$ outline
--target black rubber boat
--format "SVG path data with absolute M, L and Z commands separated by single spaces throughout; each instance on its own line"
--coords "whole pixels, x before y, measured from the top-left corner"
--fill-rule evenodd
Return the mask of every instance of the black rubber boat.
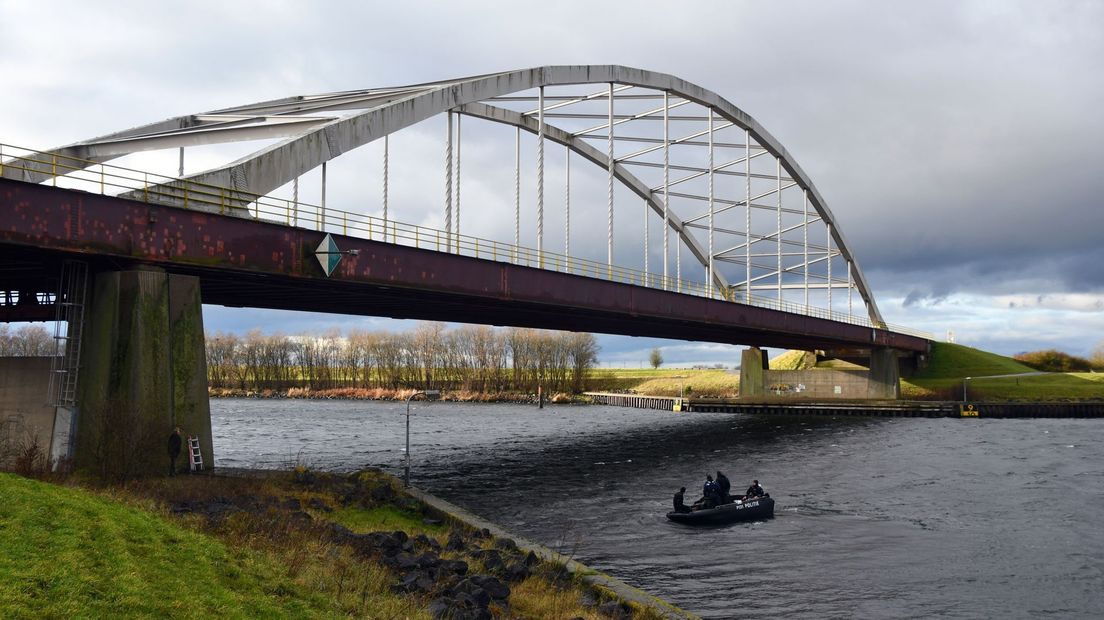
M 667 518 L 673 521 L 689 525 L 716 525 L 764 519 L 773 517 L 774 509 L 774 500 L 769 497 L 764 497 L 742 502 L 724 504 L 711 509 L 697 510 L 689 513 L 667 512 Z

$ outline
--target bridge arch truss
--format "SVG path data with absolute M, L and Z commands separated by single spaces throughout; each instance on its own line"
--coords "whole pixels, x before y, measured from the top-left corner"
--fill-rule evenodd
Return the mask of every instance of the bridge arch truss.
M 388 203 L 388 141 L 393 135 L 433 117 L 445 115 L 443 228 L 447 252 L 460 247 L 460 180 L 461 118 L 475 119 L 514 127 L 514 252 L 502 255 L 508 261 L 522 244 L 521 148 L 523 134 L 535 137 L 535 206 L 535 252 L 542 267 L 546 256 L 571 257 L 572 229 L 605 230 L 607 268 L 635 251 L 647 283 L 683 293 L 684 274 L 701 273 L 705 282 L 699 293 L 743 303 L 786 303 L 786 309 L 814 313 L 814 307 L 831 312 L 846 300 L 846 319 L 885 327 L 869 286 L 826 200 L 787 150 L 748 114 L 714 92 L 671 75 L 620 66 L 550 66 L 392 88 L 357 90 L 286 98 L 177 117 L 53 149 L 52 158 L 23 158 L 24 165 L 4 165 L 0 176 L 36 182 L 91 169 L 113 159 L 145 151 L 180 149 L 179 177 L 121 192 L 127 197 L 158 196 L 161 202 L 179 203 L 190 186 L 229 188 L 239 195 L 261 197 L 292 184 L 298 224 L 298 179 L 321 167 L 323 188 L 319 226 L 326 228 L 325 179 L 327 162 L 372 142 L 383 141 L 381 206 L 384 228 L 395 219 Z M 546 246 L 546 199 L 554 192 L 545 179 L 546 144 L 562 148 L 564 173 L 562 255 Z M 185 148 L 267 139 L 268 145 L 236 160 L 185 176 L 183 162 Z M 579 196 L 572 196 L 571 160 L 582 159 L 605 176 L 604 196 L 590 196 L 580 214 Z M 642 242 L 634 249 L 614 247 L 615 230 L 638 225 Z M 615 211 L 615 187 L 635 197 L 641 216 L 626 221 L 624 205 Z M 249 215 L 244 200 L 237 200 L 239 214 Z M 864 314 L 852 310 L 855 301 L 865 307 Z M 681 255 L 684 250 L 690 255 L 685 271 Z M 69 163 L 59 173 L 57 157 Z

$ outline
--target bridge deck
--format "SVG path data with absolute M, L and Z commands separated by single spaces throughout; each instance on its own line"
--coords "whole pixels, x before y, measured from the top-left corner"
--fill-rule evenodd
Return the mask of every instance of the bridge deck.
M 90 261 L 94 269 L 128 269 L 143 265 L 201 277 L 203 303 L 237 306 L 543 328 L 786 348 L 885 347 L 926 353 L 929 341 L 916 336 L 771 309 L 517 265 L 356 238 L 333 235 L 341 250 L 358 250 L 357 256 L 347 256 L 329 278 L 324 274 L 313 253 L 326 233 L 261 221 L 148 204 L 114 197 L 0 179 L 0 239 L 1 289 L 35 285 L 56 276 L 56 265 L 66 257 Z

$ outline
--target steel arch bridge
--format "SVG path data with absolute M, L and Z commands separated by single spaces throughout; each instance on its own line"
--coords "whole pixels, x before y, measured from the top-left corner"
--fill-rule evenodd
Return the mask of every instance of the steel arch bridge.
M 290 97 L 172 118 L 39 153 L 9 149 L 0 154 L 0 176 L 23 181 L 53 183 L 157 203 L 213 211 L 424 247 L 541 267 L 882 328 L 886 328 L 869 286 L 826 200 L 787 150 L 748 114 L 714 92 L 670 75 L 620 66 L 545 66 L 415 85 Z M 514 140 L 500 151 L 514 166 L 513 199 L 513 240 L 503 239 L 503 230 L 461 235 L 461 121 L 465 117 L 516 128 Z M 420 163 L 418 173 L 443 180 L 443 213 L 436 229 L 402 223 L 389 199 L 389 139 L 429 119 L 444 116 L 443 169 Z M 326 205 L 327 163 L 377 140 L 382 142 L 380 201 L 373 214 L 340 210 Z M 263 147 L 236 160 L 184 176 L 185 149 L 209 145 L 265 140 Z M 179 148 L 179 174 L 162 176 L 110 166 L 104 162 L 136 153 Z M 564 160 L 555 173 L 564 181 L 562 232 L 546 229 L 546 198 L 551 192 L 545 157 L 550 148 L 562 149 Z M 533 241 L 522 235 L 522 143 L 534 148 L 535 204 L 523 205 L 535 222 Z M 572 231 L 591 240 L 605 231 L 605 261 L 572 256 Z M 312 205 L 299 199 L 300 179 L 321 168 L 321 201 Z M 578 183 L 572 195 L 572 158 L 589 162 L 590 183 Z M 632 229 L 640 232 L 631 249 L 614 240 Z M 563 252 L 552 251 L 547 241 L 555 234 Z M 652 240 L 652 226 L 660 228 L 659 243 Z M 683 265 L 684 249 L 693 260 Z M 855 300 L 866 312 L 855 312 Z M 472 130 L 464 123 L 465 140 Z

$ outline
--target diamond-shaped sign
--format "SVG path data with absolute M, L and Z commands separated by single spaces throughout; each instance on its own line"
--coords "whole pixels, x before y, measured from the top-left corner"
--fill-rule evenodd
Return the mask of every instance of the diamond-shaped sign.
M 328 278 L 340 262 L 344 253 L 339 250 L 331 235 L 327 234 L 316 250 L 315 253 L 317 258 Z

